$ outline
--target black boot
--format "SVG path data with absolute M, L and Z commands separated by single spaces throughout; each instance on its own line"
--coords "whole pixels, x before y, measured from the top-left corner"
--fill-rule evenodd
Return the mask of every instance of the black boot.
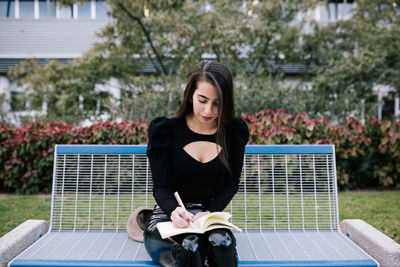
M 236 245 L 236 241 L 232 233 L 229 234 L 226 230 L 217 229 L 213 231 L 209 234 L 208 241 L 209 241 L 208 248 L 207 259 L 209 267 L 234 267 L 238 266 L 237 257 Z
M 198 236 L 194 235 L 190 235 L 183 239 L 181 248 L 177 254 L 176 260 L 177 262 L 177 266 L 182 267 L 202 267 L 202 262 L 199 247 L 199 240 Z
M 159 255 L 159 262 L 162 266 L 167 267 L 175 267 L 176 265 L 176 261 L 175 257 L 176 254 L 174 250 L 169 249 L 165 249 L 161 251 Z

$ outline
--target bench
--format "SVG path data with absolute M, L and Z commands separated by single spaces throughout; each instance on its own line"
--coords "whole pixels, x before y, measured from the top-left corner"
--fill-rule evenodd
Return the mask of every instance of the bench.
M 333 145 L 247 145 L 245 151 L 244 164 L 239 191 L 226 209 L 233 215 L 231 221 L 243 229 L 242 233 L 235 232 L 240 266 L 377 266 L 379 264 L 339 231 L 338 202 L 337 195 L 335 153 Z M 13 260 L 8 266 L 156 266 L 147 254 L 143 244 L 130 239 L 125 229 L 127 218 L 137 206 L 153 207 L 155 202 L 152 196 L 151 174 L 147 158 L 145 145 L 56 145 L 55 152 L 50 227 L 49 232 Z

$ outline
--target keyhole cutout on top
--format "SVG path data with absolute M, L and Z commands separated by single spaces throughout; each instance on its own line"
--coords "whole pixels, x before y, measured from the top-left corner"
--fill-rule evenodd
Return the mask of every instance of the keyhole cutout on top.
M 221 146 L 220 146 L 215 143 L 206 141 L 198 141 L 190 143 L 183 147 L 184 151 L 190 156 L 197 161 L 201 163 L 206 163 L 211 161 L 216 158 L 222 149 Z

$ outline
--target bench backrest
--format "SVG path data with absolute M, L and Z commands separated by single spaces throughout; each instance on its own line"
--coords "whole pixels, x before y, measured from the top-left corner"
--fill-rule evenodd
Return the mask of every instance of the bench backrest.
M 329 145 L 247 145 L 239 191 L 226 210 L 232 214 L 232 222 L 244 229 L 299 230 L 321 230 L 338 231 L 338 213 L 335 158 L 334 147 Z M 55 151 L 51 220 L 50 231 L 113 231 L 124 230 L 128 217 L 137 206 L 153 207 L 155 202 L 152 196 L 151 173 L 146 155 L 146 145 L 57 145 Z

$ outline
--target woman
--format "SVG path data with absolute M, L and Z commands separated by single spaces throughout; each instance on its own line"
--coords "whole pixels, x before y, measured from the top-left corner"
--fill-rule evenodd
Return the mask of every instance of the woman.
M 187 227 L 192 221 L 211 212 L 223 210 L 229 203 L 237 191 L 243 163 L 244 149 L 249 137 L 248 128 L 242 119 L 234 118 L 233 84 L 231 74 L 225 66 L 217 62 L 209 61 L 201 61 L 191 75 L 185 90 L 183 102 L 178 112 L 170 118 L 160 117 L 153 120 L 149 127 L 149 140 L 147 152 L 153 177 L 153 195 L 158 205 L 154 208 L 153 213 L 147 224 L 144 234 L 144 240 L 146 249 L 154 261 L 165 266 L 204 266 L 206 258 L 209 266 L 237 266 L 236 240 L 230 230 L 223 229 L 213 230 L 200 235 L 196 234 L 183 234 L 167 239 L 162 239 L 156 227 L 157 222 L 170 221 L 177 227 Z M 187 212 L 179 206 L 174 196 L 176 190 L 185 204 Z

